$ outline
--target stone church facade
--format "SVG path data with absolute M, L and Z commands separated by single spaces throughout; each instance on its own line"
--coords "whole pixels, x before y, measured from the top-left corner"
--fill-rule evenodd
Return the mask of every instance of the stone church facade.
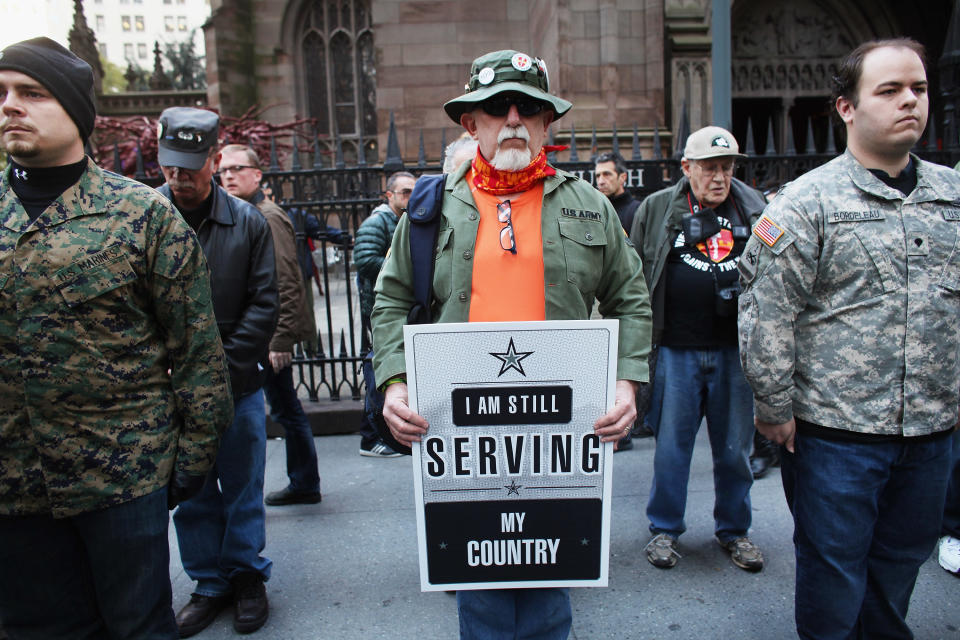
M 668 154 L 686 109 L 691 130 L 711 123 L 711 0 L 276 0 L 211 0 L 212 15 L 206 26 L 209 105 L 236 116 L 253 104 L 271 107 L 264 116 L 277 123 L 304 116 L 316 117 L 319 140 L 332 151 L 334 136 L 341 138 L 347 164 L 356 158 L 361 143 L 368 163 L 383 160 L 392 113 L 403 158 L 416 163 L 421 135 L 428 162 L 439 160 L 442 141 L 450 141 L 462 131 L 443 114 L 441 104 L 461 92 L 473 58 L 487 51 L 512 47 L 547 60 L 552 90 L 576 105 L 553 129 L 557 143 L 568 142 L 573 127 L 582 158 L 595 129 L 599 148 L 609 149 L 615 125 L 621 148 L 629 149 L 636 126 L 643 155 L 650 158 L 656 128 Z M 838 59 L 863 39 L 909 35 L 927 45 L 932 95 L 938 95 L 937 61 L 942 53 L 954 0 L 905 3 L 898 0 L 731 0 L 733 130 L 743 143 L 749 122 L 757 148 L 767 148 L 769 135 L 778 152 L 794 137 L 803 148 L 810 128 L 817 148 L 825 147 L 828 123 L 826 99 Z

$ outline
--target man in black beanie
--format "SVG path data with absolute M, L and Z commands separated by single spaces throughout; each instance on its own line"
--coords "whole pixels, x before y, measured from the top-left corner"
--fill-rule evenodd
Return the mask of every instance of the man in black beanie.
M 10 166 L 0 177 L 0 408 L 0 618 L 10 639 L 124 638 L 177 639 L 169 575 L 168 510 L 198 491 L 215 458 L 220 434 L 232 420 L 228 372 L 214 315 L 205 258 L 194 234 L 166 199 L 144 185 L 100 169 L 84 155 L 83 144 L 93 130 L 92 72 L 88 65 L 51 39 L 37 38 L 9 46 L 0 53 L 0 146 L 6 151 Z

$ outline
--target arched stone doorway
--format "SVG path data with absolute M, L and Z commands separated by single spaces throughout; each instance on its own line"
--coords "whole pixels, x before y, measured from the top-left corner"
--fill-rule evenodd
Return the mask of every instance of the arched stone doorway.
M 822 153 L 827 147 L 832 81 L 839 59 L 864 40 L 893 36 L 897 32 L 895 19 L 885 8 L 885 3 L 874 0 L 739 0 L 733 5 L 731 19 L 733 132 L 741 143 L 746 143 L 748 120 L 758 152 L 769 148 L 768 137 L 772 126 L 775 150 L 782 154 L 792 140 L 798 152 L 808 151 L 808 129 L 812 131 L 815 150 Z

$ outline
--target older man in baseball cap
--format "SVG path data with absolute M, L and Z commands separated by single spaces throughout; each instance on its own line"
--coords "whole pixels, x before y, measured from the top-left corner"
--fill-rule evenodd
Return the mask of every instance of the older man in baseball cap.
M 190 637 L 210 625 L 224 607 L 233 604 L 235 630 L 246 634 L 260 628 L 269 616 L 269 605 L 264 584 L 270 577 L 272 562 L 261 554 L 266 544 L 263 493 L 265 461 L 265 407 L 262 389 L 268 365 L 269 346 L 277 321 L 279 307 L 272 236 L 267 222 L 254 205 L 232 196 L 212 180 L 222 155 L 217 151 L 219 116 L 209 110 L 172 106 L 161 113 L 158 124 L 158 158 L 166 183 L 158 190 L 172 202 L 197 235 L 209 265 L 215 313 L 229 367 L 235 419 L 224 435 L 214 466 L 197 496 L 181 505 L 173 517 L 185 573 L 198 583 L 189 603 L 179 611 L 176 618 L 180 637 Z
M 685 531 L 684 516 L 691 459 L 695 438 L 702 420 L 706 416 L 714 462 L 716 540 L 738 567 L 750 571 L 761 571 L 764 561 L 761 551 L 747 536 L 751 521 L 750 490 L 753 480 L 748 459 L 753 431 L 752 395 L 740 366 L 737 343 L 738 263 L 754 222 L 765 206 L 763 195 L 733 177 L 736 159 L 743 156 L 733 135 L 721 127 L 707 126 L 689 135 L 681 163 L 684 176 L 677 184 L 650 195 L 637 211 L 630 234 L 640 253 L 653 307 L 653 343 L 656 351 L 652 395 L 647 421 L 656 436 L 654 475 L 647 511 L 652 537 L 646 548 L 647 561 L 664 570 L 675 566 L 680 556 L 677 550 L 678 537 Z
M 464 93 L 443 105 L 448 116 L 478 142 L 477 154 L 447 177 L 439 226 L 452 232 L 443 250 L 438 252 L 434 272 L 433 322 L 518 321 L 588 319 L 597 298 L 605 315 L 620 320 L 615 407 L 596 421 L 593 429 L 606 442 L 616 442 L 631 427 L 634 417 L 636 384 L 647 381 L 647 354 L 649 346 L 649 305 L 637 255 L 625 237 L 616 213 L 606 197 L 581 180 L 548 164 L 543 144 L 551 122 L 569 111 L 571 103 L 550 93 L 546 62 L 522 52 L 507 50 L 486 54 L 473 61 Z M 407 446 L 419 441 L 428 429 L 426 420 L 408 407 L 402 327 L 414 302 L 408 215 L 399 221 L 391 251 L 378 280 L 373 315 L 376 378 L 385 388 L 384 417 L 396 441 Z M 567 589 L 460 590 L 458 598 L 461 638 L 567 638 L 572 618 Z M 568 216 L 573 209 L 590 215 Z

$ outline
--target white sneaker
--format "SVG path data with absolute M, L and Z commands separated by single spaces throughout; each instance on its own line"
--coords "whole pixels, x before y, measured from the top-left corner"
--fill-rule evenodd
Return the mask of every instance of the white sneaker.
M 960 539 L 949 536 L 944 536 L 940 539 L 939 546 L 939 563 L 942 568 L 951 573 L 960 575 Z

